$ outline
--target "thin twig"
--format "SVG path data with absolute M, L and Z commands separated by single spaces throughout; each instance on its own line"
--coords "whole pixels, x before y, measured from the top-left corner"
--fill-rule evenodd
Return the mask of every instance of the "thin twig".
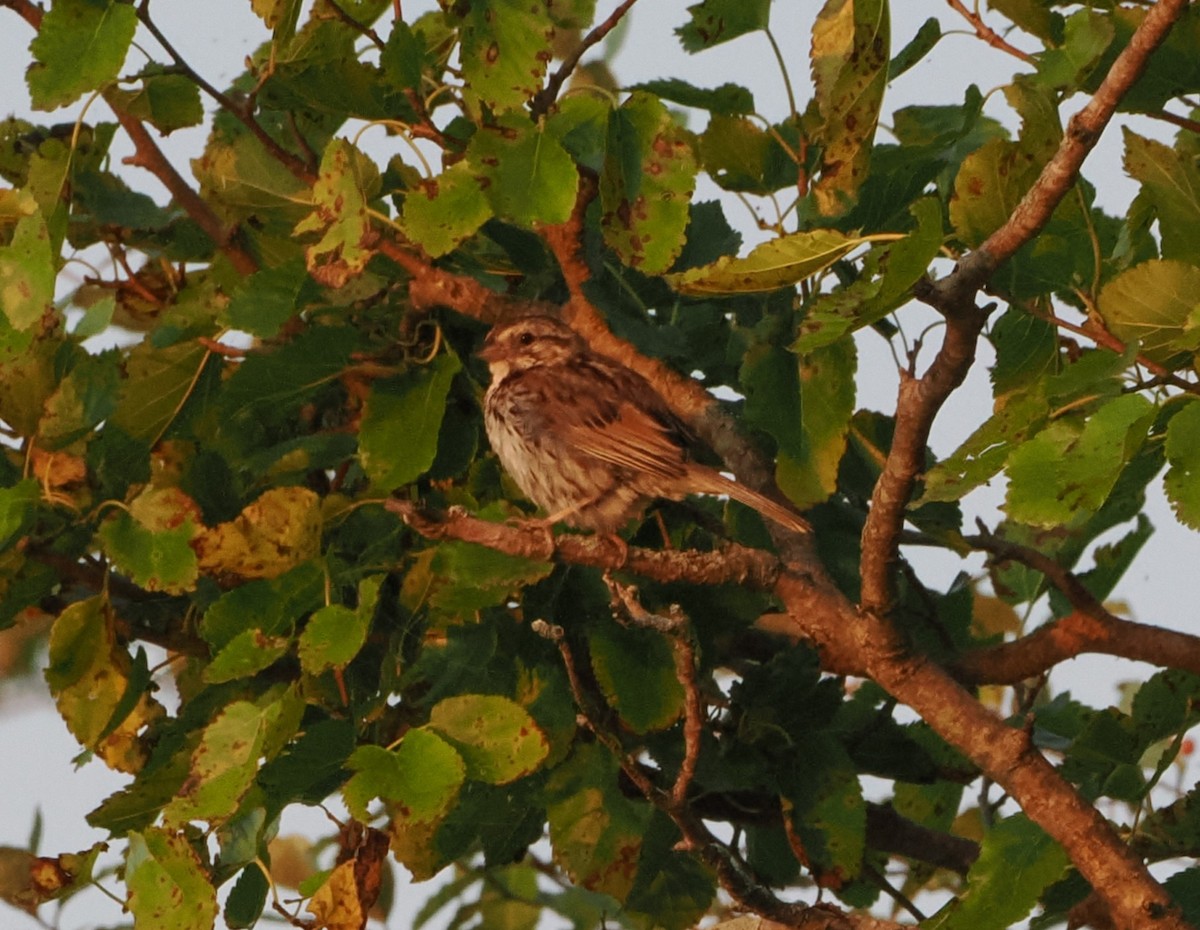
M 947 0 L 951 8 L 961 15 L 973 28 L 978 37 L 993 47 L 1003 51 L 1031 65 L 1036 65 L 1036 57 L 1013 46 L 987 25 L 977 13 L 967 9 L 961 0 Z
M 1141 114 L 1151 118 L 1166 122 L 1191 132 L 1196 133 L 1200 133 L 1200 121 L 1177 115 L 1168 111 L 1157 111 Z
M 137 9 L 138 18 L 159 43 L 182 73 L 243 125 L 277 161 L 299 180 L 310 185 L 315 182 L 316 176 L 299 157 L 282 147 L 253 117 L 247 108 L 216 88 L 206 80 L 187 63 L 150 17 L 148 0 L 141 0 Z
M 583 55 L 591 48 L 604 39 L 617 25 L 637 0 L 624 0 L 603 22 L 596 26 L 583 38 L 575 49 L 565 57 L 556 72 L 549 78 L 545 87 L 535 95 L 531 103 L 531 113 L 536 120 L 544 115 L 555 102 L 562 86 L 574 71 Z
M 373 28 L 358 21 L 348 13 L 334 0 L 324 0 L 326 6 L 332 9 L 337 17 L 344 23 L 367 38 L 381 51 L 385 49 L 386 45 Z

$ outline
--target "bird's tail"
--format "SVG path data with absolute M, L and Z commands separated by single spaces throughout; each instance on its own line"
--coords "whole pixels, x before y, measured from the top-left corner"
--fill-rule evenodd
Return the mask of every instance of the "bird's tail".
M 713 469 L 703 468 L 703 474 L 693 474 L 697 482 L 708 486 L 703 489 L 709 494 L 726 495 L 752 508 L 781 527 L 799 533 L 812 533 L 811 525 L 790 506 L 779 502 L 726 477 Z

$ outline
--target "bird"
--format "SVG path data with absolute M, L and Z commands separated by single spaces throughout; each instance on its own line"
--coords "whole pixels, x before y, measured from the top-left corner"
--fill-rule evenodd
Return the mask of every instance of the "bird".
M 557 523 L 592 531 L 624 545 L 616 533 L 657 499 L 680 500 L 690 494 L 727 496 L 747 505 L 788 531 L 810 533 L 810 525 L 789 507 L 743 485 L 692 457 L 702 446 L 696 436 L 645 377 L 620 362 L 592 350 L 582 336 L 564 322 L 549 315 L 524 315 L 497 323 L 488 334 L 479 355 L 489 366 L 491 381 L 484 398 L 484 419 L 488 439 L 501 464 L 528 498 L 548 514 L 540 523 L 547 529 Z

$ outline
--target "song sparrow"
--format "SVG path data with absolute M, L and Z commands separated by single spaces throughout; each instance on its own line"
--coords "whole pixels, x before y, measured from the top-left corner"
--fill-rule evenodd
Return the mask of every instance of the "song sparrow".
M 629 368 L 591 350 L 581 336 L 563 322 L 549 316 L 525 316 L 495 325 L 479 354 L 488 362 L 492 379 L 484 401 L 487 435 L 501 462 L 526 495 L 547 512 L 546 526 L 559 521 L 612 536 L 656 498 L 679 500 L 689 494 L 729 495 L 789 530 L 808 532 L 810 526 L 792 510 L 691 459 L 690 453 L 698 443 L 693 433 L 670 409 L 648 380 Z

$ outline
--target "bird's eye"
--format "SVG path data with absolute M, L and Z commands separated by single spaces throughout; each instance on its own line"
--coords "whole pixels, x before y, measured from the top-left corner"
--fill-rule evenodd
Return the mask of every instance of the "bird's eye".
M 535 338 L 533 333 L 529 331 L 524 331 L 519 334 L 518 339 L 519 343 L 523 346 L 528 346 L 532 344 Z

